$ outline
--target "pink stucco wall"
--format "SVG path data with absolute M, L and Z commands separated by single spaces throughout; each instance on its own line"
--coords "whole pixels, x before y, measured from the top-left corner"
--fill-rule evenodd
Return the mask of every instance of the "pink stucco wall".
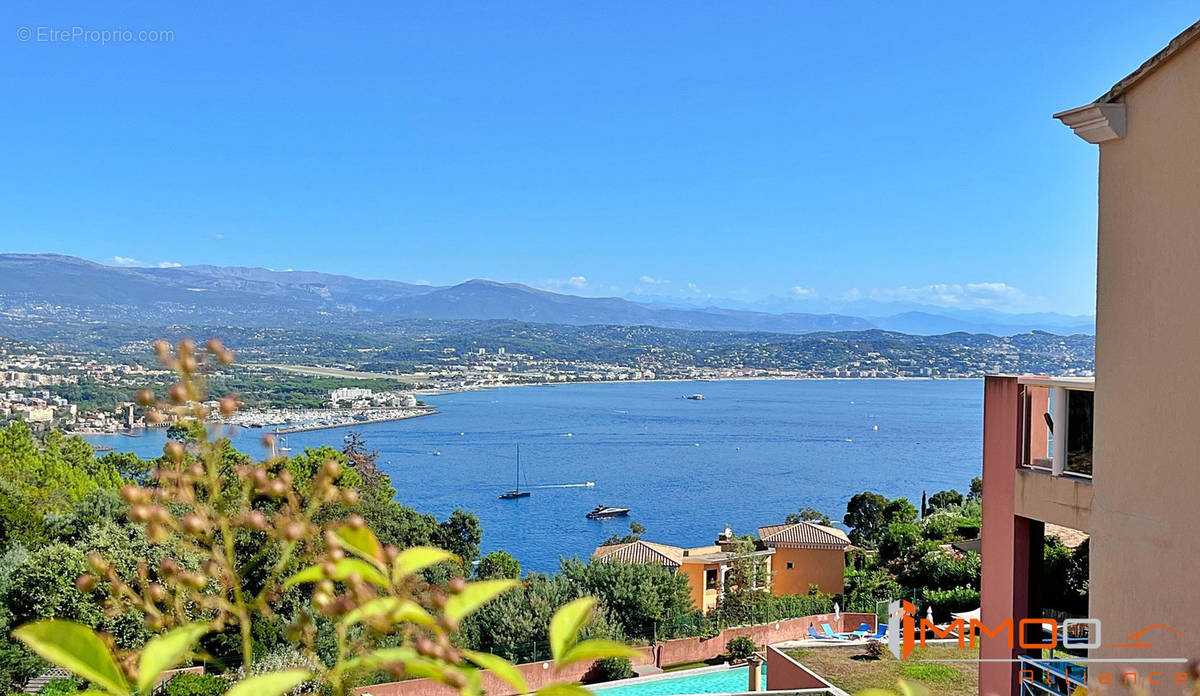
M 766 689 L 770 691 L 781 690 L 785 691 L 829 687 L 827 683 L 811 671 L 774 647 L 769 647 L 766 651 L 767 681 Z
M 809 626 L 819 627 L 821 623 L 829 623 L 835 630 L 846 631 L 855 629 L 862 623 L 867 623 L 874 628 L 876 620 L 874 614 L 856 613 L 843 613 L 838 622 L 831 613 L 754 626 L 727 629 L 714 638 L 686 638 L 661 642 L 655 645 L 639 649 L 639 657 L 631 661 L 636 665 L 652 664 L 659 667 L 688 662 L 713 659 L 724 653 L 727 644 L 733 637 L 750 636 L 759 646 L 806 637 Z M 356 694 L 370 694 L 374 696 L 450 696 L 454 691 L 427 678 L 374 685 L 354 690 Z M 573 665 L 560 672 L 555 672 L 550 662 L 537 662 L 518 666 L 528 681 L 532 691 L 552 682 L 581 681 L 592 668 L 591 664 Z M 485 673 L 483 687 L 488 696 L 510 696 L 515 692 L 506 682 Z

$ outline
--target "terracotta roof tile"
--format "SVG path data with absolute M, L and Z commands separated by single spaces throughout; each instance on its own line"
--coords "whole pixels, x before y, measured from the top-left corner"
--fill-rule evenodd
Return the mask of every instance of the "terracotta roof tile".
M 593 554 L 593 558 L 597 560 L 615 560 L 630 563 L 651 563 L 676 568 L 682 564 L 683 554 L 682 548 L 640 540 L 631 543 L 617 544 L 598 547 Z
M 758 531 L 760 538 L 766 546 L 781 546 L 793 548 L 834 549 L 843 550 L 850 545 L 847 535 L 841 530 L 833 527 L 807 522 L 760 527 Z

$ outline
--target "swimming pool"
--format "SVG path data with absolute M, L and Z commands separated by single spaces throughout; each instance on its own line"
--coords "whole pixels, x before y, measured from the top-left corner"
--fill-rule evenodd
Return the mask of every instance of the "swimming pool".
M 661 675 L 650 678 L 634 680 L 618 686 L 591 688 L 598 696 L 672 696 L 686 694 L 731 693 L 748 691 L 749 670 L 747 666 L 727 668 L 713 670 L 705 669 L 698 674 L 679 673 L 679 676 Z M 765 684 L 765 664 L 761 668 Z

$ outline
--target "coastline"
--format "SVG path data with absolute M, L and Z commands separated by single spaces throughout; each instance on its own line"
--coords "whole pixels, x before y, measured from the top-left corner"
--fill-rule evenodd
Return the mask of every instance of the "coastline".
M 293 427 L 289 428 L 278 428 L 274 430 L 263 430 L 270 434 L 289 434 L 330 429 L 354 427 L 360 425 L 365 425 L 406 420 L 438 414 L 438 410 L 430 408 L 417 413 L 396 416 L 354 421 L 347 423 L 336 423 Z
M 984 376 L 972 377 L 801 377 L 777 376 L 753 376 L 751 377 L 709 377 L 654 379 L 600 380 L 580 380 L 561 382 L 531 382 L 468 386 L 456 388 L 439 388 L 413 391 L 414 395 L 431 396 L 498 389 L 529 387 L 559 387 L 581 385 L 608 384 L 697 383 L 769 381 L 817 381 L 828 382 L 851 381 L 896 381 L 905 382 L 928 381 L 982 381 Z

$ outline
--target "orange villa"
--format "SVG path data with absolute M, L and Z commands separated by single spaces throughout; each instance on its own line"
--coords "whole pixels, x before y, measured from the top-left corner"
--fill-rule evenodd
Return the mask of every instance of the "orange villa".
M 736 560 L 749 556 L 761 559 L 771 580 L 770 586 L 761 588 L 774 594 L 808 594 L 810 587 L 815 585 L 823 593 L 840 594 L 843 590 L 844 554 L 850 542 L 841 530 L 805 522 L 759 528 L 760 539 L 750 553 L 740 555 L 730 549 L 734 539 L 728 527 L 713 545 L 691 548 L 684 548 L 641 540 L 625 543 L 600 546 L 593 553 L 592 560 L 659 564 L 686 575 L 695 607 L 707 612 L 715 608 L 728 572 Z
M 842 594 L 844 590 L 844 575 L 845 553 L 850 544 L 848 537 L 841 529 L 809 522 L 760 527 L 758 533 L 762 544 L 775 552 L 773 561 L 772 590 L 775 594 L 807 594 L 812 586 L 827 594 Z

